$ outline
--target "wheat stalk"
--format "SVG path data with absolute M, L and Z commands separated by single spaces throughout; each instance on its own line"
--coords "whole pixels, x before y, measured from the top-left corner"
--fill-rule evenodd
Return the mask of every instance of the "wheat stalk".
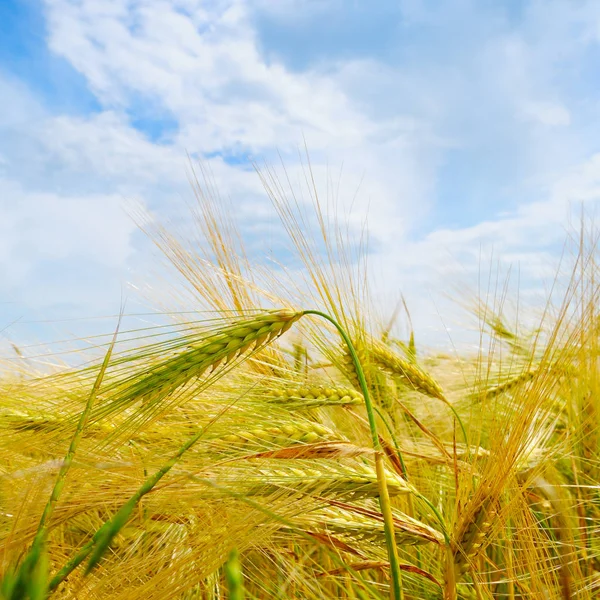
M 383 460 L 383 451 L 378 432 L 373 405 L 369 393 L 369 387 L 357 352 L 348 334 L 337 321 L 330 316 L 320 311 L 314 310 L 308 310 L 303 314 L 317 316 L 324 319 L 334 326 L 344 341 L 351 356 L 365 404 L 373 446 L 375 453 L 375 463 L 377 476 L 379 501 L 384 520 L 384 529 L 392 579 L 392 597 L 396 600 L 403 600 L 403 593 L 397 548 L 394 533 L 394 526 L 389 491 L 387 483 L 386 471 Z

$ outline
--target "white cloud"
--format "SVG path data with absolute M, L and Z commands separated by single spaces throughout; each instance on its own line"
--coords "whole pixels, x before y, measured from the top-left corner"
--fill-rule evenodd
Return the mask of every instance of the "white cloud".
M 18 183 L 0 179 L 0 205 L 2 209 L 2 218 L 0 222 L 0 264 L 3 272 L 2 289 L 8 290 L 28 281 L 28 275 L 38 264 L 75 258 L 90 261 L 90 266 L 95 264 L 113 268 L 122 268 L 132 252 L 131 237 L 135 227 L 124 211 L 122 198 L 116 195 L 104 195 L 80 197 L 64 196 L 46 192 L 38 193 L 26 192 Z
M 544 125 L 551 126 L 568 126 L 571 122 L 571 117 L 569 111 L 564 107 L 560 105 L 547 102 L 528 102 L 523 107 L 523 111 L 525 116 Z
M 113 186 L 126 182 L 128 186 L 144 186 L 166 180 L 174 182 L 182 177 L 184 160 L 183 153 L 173 148 L 161 146 L 150 142 L 140 133 L 128 125 L 122 117 L 111 111 L 106 111 L 99 114 L 86 118 L 60 116 L 47 119 L 38 125 L 32 134 L 41 153 L 59 164 L 61 169 L 74 172 L 91 173 L 103 179 Z
M 35 121 L 44 115 L 44 111 L 32 94 L 24 84 L 18 80 L 0 71 L 0 94 L 3 104 L 3 109 L 0 113 L 0 127 L 18 127 Z
M 9 272 L 12 287 L 36 289 L 29 276 L 42 258 L 66 262 L 70 256 L 84 257 L 125 276 L 136 248 L 131 221 L 118 211 L 124 199 L 139 198 L 162 214 L 173 215 L 191 195 L 185 178 L 186 154 L 218 154 L 210 162 L 218 190 L 232 197 L 250 232 L 265 226 L 264 195 L 255 174 L 218 157 L 248 153 L 274 161 L 280 149 L 292 182 L 304 177 L 295 152 L 305 135 L 321 197 L 337 191 L 336 173 L 344 162 L 339 194 L 343 205 L 353 207 L 352 224 L 359 230 L 368 207 L 370 231 L 388 290 L 411 289 L 423 316 L 432 305 L 421 301 L 429 282 L 447 289 L 449 279 L 473 275 L 494 249 L 506 263 L 521 261 L 525 275 L 547 274 L 552 255 L 544 246 L 558 242 L 569 201 L 594 200 L 598 192 L 598 163 L 593 132 L 600 133 L 600 125 L 592 119 L 585 137 L 580 131 L 578 107 L 569 88 L 558 84 L 566 61 L 577 61 L 593 38 L 600 12 L 591 2 L 572 9 L 561 3 L 530 3 L 519 25 L 510 25 L 504 14 L 475 2 L 457 2 L 437 15 L 419 2 L 404 2 L 405 26 L 444 27 L 440 53 L 426 45 L 398 45 L 396 62 L 379 58 L 326 62 L 298 71 L 262 52 L 252 18 L 254 9 L 268 10 L 291 22 L 321 9 L 319 3 L 290 1 L 271 9 L 264 3 L 218 1 L 46 0 L 49 48 L 79 70 L 102 103 L 102 112 L 84 117 L 48 113 L 23 85 L 0 79 L 0 95 L 9 100 L 0 121 L 0 185 L 6 237 L 0 241 L 0 262 Z M 450 229 L 436 220 L 436 201 L 454 174 L 440 174 L 449 152 L 459 151 L 474 164 L 460 176 L 475 179 L 482 163 L 493 175 L 473 201 L 480 210 L 473 226 Z M 150 105 L 174 120 L 177 132 L 159 144 L 132 126 L 129 115 Z M 507 195 L 486 196 L 488 188 L 517 189 L 513 206 L 501 206 Z M 457 198 L 451 198 L 456 212 L 470 210 Z M 83 284 L 78 299 L 86 303 Z
M 581 204 L 585 206 L 587 214 L 594 215 L 600 205 L 600 153 L 555 178 L 542 200 L 520 206 L 513 214 L 466 228 L 436 230 L 415 243 L 407 243 L 402 237 L 385 248 L 384 254 L 374 258 L 373 267 L 382 292 L 380 302 L 389 308 L 402 289 L 407 297 L 416 329 L 422 333 L 425 344 L 446 345 L 448 341 L 443 332 L 442 322 L 449 326 L 454 325 L 451 339 L 458 347 L 471 348 L 477 337 L 474 331 L 460 331 L 469 322 L 459 304 L 446 301 L 443 294 L 449 294 L 460 301 L 472 302 L 478 293 L 486 293 L 486 283 L 491 274 L 491 299 L 500 295 L 504 279 L 512 272 L 512 295 L 518 294 L 532 308 L 541 308 L 556 277 L 568 278 L 573 264 L 569 253 L 563 258 L 564 264 L 560 264 L 563 244 L 570 234 L 577 242 Z M 480 281 L 484 287 L 479 290 Z

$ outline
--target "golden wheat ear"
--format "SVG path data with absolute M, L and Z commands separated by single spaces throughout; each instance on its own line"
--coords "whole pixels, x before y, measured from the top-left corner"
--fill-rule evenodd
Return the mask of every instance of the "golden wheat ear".
M 433 378 L 430 374 L 416 364 L 414 361 L 405 359 L 392 351 L 390 348 L 379 342 L 372 341 L 369 345 L 369 354 L 373 362 L 393 375 L 401 379 L 406 385 L 414 390 L 434 398 L 447 402 L 447 400 L 441 387 Z
M 205 382 L 201 381 L 195 391 L 214 382 L 228 364 L 253 350 L 259 349 L 284 333 L 301 317 L 302 313 L 284 309 L 261 312 L 250 318 L 240 319 L 200 333 L 193 333 L 138 349 L 132 353 L 116 359 L 111 365 L 111 383 L 105 388 L 103 401 L 91 414 L 90 421 L 94 422 L 121 414 L 136 405 L 135 412 L 127 417 L 106 441 L 110 441 L 119 435 L 139 428 L 146 422 L 178 402 L 183 402 L 184 398 L 176 399 L 176 395 L 186 386 L 206 375 Z
M 364 401 L 362 394 L 353 389 L 341 387 L 329 387 L 319 385 L 315 386 L 310 386 L 296 387 L 290 386 L 285 388 L 281 387 L 270 390 L 266 399 L 268 402 L 289 410 L 308 410 L 319 407 L 334 406 L 343 406 L 362 405 Z

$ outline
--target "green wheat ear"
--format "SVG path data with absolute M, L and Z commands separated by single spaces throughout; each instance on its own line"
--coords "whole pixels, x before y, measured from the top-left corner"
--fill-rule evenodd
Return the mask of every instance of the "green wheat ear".
M 215 331 L 189 335 L 176 342 L 167 342 L 140 349 L 133 355 L 114 361 L 115 367 L 147 356 L 158 357 L 171 354 L 153 365 L 115 382 L 105 390 L 108 397 L 106 402 L 94 411 L 91 420 L 95 421 L 124 410 L 141 401 L 142 406 L 127 421 L 129 426 L 139 425 L 159 411 L 163 402 L 192 380 L 201 377 L 210 370 L 211 373 L 249 351 L 263 346 L 284 333 L 301 317 L 302 313 L 286 309 L 262 312 L 251 318 L 236 321 Z

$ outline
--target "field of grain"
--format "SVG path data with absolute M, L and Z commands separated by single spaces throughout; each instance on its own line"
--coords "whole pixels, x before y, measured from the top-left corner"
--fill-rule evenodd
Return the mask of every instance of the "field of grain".
M 168 230 L 147 222 L 141 225 L 193 292 L 199 312 L 170 315 L 170 323 L 131 330 L 119 324 L 93 345 L 97 358 L 81 367 L 19 368 L 7 360 L 0 381 L 0 597 L 4 599 L 289 599 L 353 598 L 440 599 L 591 599 L 600 597 L 600 328 L 595 238 L 584 228 L 569 282 L 557 303 L 555 294 L 535 327 L 523 327 L 504 316 L 500 295 L 478 299 L 484 349 L 469 356 L 423 354 L 417 333 L 398 340 L 393 317 L 411 308 L 388 306 L 386 315 L 372 302 L 360 244 L 352 244 L 316 203 L 307 208 L 284 198 L 268 173 L 262 178 L 287 231 L 299 265 L 288 280 L 245 257 L 235 225 L 212 195 L 199 193 L 195 218 L 201 244 L 191 249 Z M 307 236 L 302 216 L 315 221 L 320 237 Z

